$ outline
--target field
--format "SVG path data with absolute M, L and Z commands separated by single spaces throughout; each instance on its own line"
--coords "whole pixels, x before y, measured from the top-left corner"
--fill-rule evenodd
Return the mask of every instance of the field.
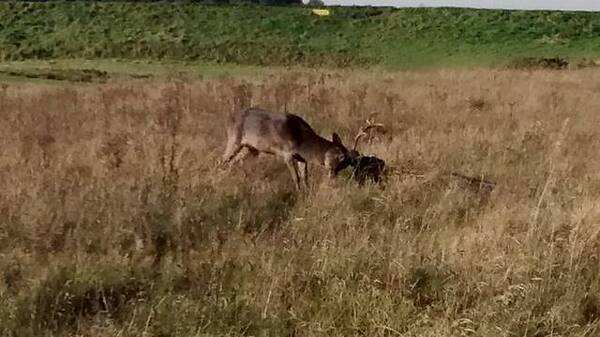
M 560 57 L 573 59 L 598 59 L 600 55 L 600 13 L 447 9 L 332 8 L 332 17 L 321 18 L 310 15 L 310 8 L 296 7 L 243 6 L 210 6 L 188 3 L 76 2 L 65 1 L 44 3 L 0 2 L 0 60 L 63 59 L 131 59 L 171 60 L 226 64 L 265 65 L 300 65 L 315 67 L 365 67 L 375 65 L 396 69 L 406 69 L 440 67 L 501 66 L 521 57 Z
M 0 337 L 74 336 L 165 337 L 202 336 L 369 336 L 600 337 L 600 92 L 600 13 L 446 9 L 333 8 L 331 17 L 319 18 L 303 7 L 209 6 L 191 3 L 65 2 L 0 2 Z M 348 146 L 367 119 L 384 125 L 383 131 L 368 136 L 358 150 L 383 158 L 390 168 L 384 184 L 358 187 L 348 171 L 331 182 L 320 167 L 309 166 L 311 181 L 308 191 L 297 193 L 284 162 L 266 154 L 225 172 L 215 166 L 224 151 L 226 120 L 231 113 L 252 105 L 301 115 L 325 138 L 337 131 Z M 494 182 L 493 191 L 471 183 L 454 173 Z
M 250 76 L 220 76 L 201 78 L 128 78 L 100 83 L 4 82 L 0 91 L 0 336 L 342 336 L 598 336 L 600 332 L 600 131 L 598 70 L 555 71 L 477 70 L 380 71 L 274 70 Z M 325 136 L 337 130 L 348 144 L 368 117 L 385 125 L 385 132 L 368 139 L 360 150 L 380 156 L 396 169 L 383 188 L 371 185 L 360 188 L 345 174 L 331 183 L 318 167 L 311 167 L 311 190 L 296 194 L 285 165 L 274 157 L 262 156 L 226 173 L 214 167 L 222 152 L 226 116 L 239 107 L 250 105 L 300 114 Z M 465 185 L 452 172 L 489 179 L 497 184 L 491 194 Z

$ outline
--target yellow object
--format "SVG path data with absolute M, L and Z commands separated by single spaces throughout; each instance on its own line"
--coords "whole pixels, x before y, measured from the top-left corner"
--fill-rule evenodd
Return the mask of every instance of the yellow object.
M 314 9 L 313 8 L 312 13 L 319 16 L 328 16 L 330 15 L 330 11 L 326 9 Z

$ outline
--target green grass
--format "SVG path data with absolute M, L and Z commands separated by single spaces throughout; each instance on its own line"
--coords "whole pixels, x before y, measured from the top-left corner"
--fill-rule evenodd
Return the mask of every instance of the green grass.
M 253 65 L 358 66 L 377 64 L 392 68 L 486 66 L 502 64 L 515 57 L 530 56 L 595 57 L 600 55 L 600 13 L 450 9 L 332 8 L 332 17 L 317 17 L 310 14 L 310 9 L 301 7 L 235 6 L 209 6 L 196 4 L 54 2 L 50 3 L 0 3 L 0 60 L 55 59 L 85 58 L 91 59 L 123 58 Z

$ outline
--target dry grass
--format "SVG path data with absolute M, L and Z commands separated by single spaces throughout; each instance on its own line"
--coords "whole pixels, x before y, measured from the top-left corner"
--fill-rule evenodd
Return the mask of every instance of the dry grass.
M 246 82 L 230 78 L 191 82 L 132 82 L 58 88 L 35 85 L 10 85 L 0 90 L 0 336 L 238 336 L 598 336 L 600 332 L 600 156 L 599 71 L 531 72 L 480 70 L 383 74 L 299 72 L 278 74 Z M 285 165 L 272 158 L 260 158 L 226 175 L 214 167 L 223 150 L 225 116 L 235 107 L 249 104 L 299 113 L 325 135 L 337 129 L 348 143 L 367 117 L 387 125 L 387 133 L 368 142 L 362 150 L 379 155 L 399 170 L 382 190 L 370 185 L 360 189 L 345 176 L 330 185 L 313 166 L 312 190 L 306 195 L 296 195 Z M 450 173 L 455 171 L 496 181 L 497 188 L 488 196 L 462 187 Z

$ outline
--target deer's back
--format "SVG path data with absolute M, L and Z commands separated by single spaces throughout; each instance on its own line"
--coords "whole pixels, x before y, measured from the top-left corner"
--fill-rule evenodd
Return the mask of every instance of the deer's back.
M 242 143 L 253 147 L 260 151 L 273 153 L 286 152 L 298 152 L 300 149 L 321 139 L 308 124 L 301 117 L 291 114 L 280 114 L 274 113 L 258 108 L 250 108 L 233 117 L 233 126 L 241 137 Z

